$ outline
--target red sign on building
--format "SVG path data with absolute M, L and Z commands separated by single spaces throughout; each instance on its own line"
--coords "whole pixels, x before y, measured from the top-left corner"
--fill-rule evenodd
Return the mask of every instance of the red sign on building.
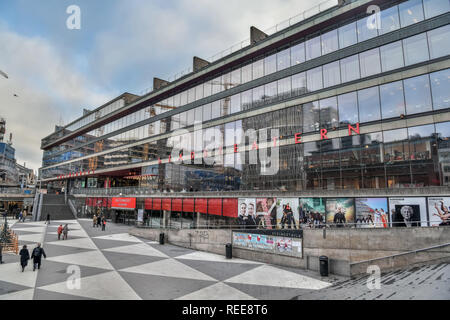
M 136 207 L 136 198 L 119 198 L 113 197 L 112 199 L 111 208 L 116 209 L 135 209 Z

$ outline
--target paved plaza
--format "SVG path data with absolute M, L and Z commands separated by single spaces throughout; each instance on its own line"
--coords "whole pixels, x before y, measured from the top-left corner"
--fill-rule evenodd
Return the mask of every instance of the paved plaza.
M 177 247 L 167 244 L 163 245 L 128 235 L 129 226 L 108 223 L 106 232 L 92 226 L 91 220 L 81 220 L 54 221 L 48 226 L 43 222 L 14 223 L 13 229 L 19 235 L 20 245 L 27 244 L 31 254 L 36 242 L 42 242 L 47 255 L 40 270 L 33 272 L 31 260 L 24 273 L 20 272 L 19 257 L 11 254 L 4 254 L 5 264 L 0 265 L 0 299 L 167 299 L 195 299 L 240 300 L 267 299 L 290 299 L 303 293 L 328 287 L 339 278 L 329 278 L 321 279 L 316 273 L 292 268 L 286 268 L 240 259 L 227 260 L 224 256 Z M 79 289 L 67 285 L 67 279 L 72 275 L 66 272 L 71 265 L 79 266 L 81 273 L 81 285 Z M 59 224 L 69 223 L 69 240 L 58 240 L 56 229 Z
M 42 242 L 47 255 L 41 269 L 33 273 L 31 260 L 24 273 L 20 272 L 19 255 L 4 254 L 4 264 L 0 265 L 0 299 L 23 300 L 36 299 L 68 300 L 81 299 L 147 299 L 151 300 L 172 299 L 205 300 L 236 300 L 273 299 L 281 300 L 362 299 L 450 299 L 450 266 L 444 263 L 392 272 L 382 275 L 380 290 L 368 290 L 366 276 L 355 279 L 332 276 L 323 279 L 315 272 L 277 266 L 236 258 L 228 260 L 222 255 L 207 253 L 141 239 L 128 234 L 129 226 L 108 223 L 106 231 L 92 227 L 91 220 L 81 220 L 54 221 L 48 226 L 43 222 L 14 223 L 12 228 L 19 236 L 20 246 L 27 244 L 30 254 L 36 243 Z M 81 280 L 79 288 L 71 286 L 72 281 L 67 281 L 71 275 L 68 271 L 71 266 L 79 266 Z M 69 224 L 69 240 L 58 240 L 56 231 L 58 224 Z

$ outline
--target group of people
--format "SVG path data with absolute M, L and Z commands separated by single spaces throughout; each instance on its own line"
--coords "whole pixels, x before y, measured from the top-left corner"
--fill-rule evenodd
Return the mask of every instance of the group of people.
M 40 269 L 41 265 L 42 255 L 45 259 L 46 258 L 46 254 L 40 243 L 37 243 L 37 245 L 33 250 L 31 256 L 30 255 L 26 245 L 25 244 L 19 253 L 20 257 L 20 262 L 22 269 L 23 273 L 28 263 L 28 260 L 32 259 L 33 261 L 33 271 L 37 270 L 35 268 Z
M 27 211 L 25 210 L 23 210 L 19 212 L 19 222 L 25 222 L 25 221 L 27 217 Z
M 57 230 L 58 240 L 60 240 L 62 234 L 63 236 L 63 240 L 67 240 L 69 228 L 68 230 L 68 224 L 65 224 L 64 228 L 61 223 Z
M 106 224 L 106 218 L 104 216 L 96 215 L 96 213 L 93 217 L 93 227 L 101 227 L 103 232 L 104 230 L 105 232 Z

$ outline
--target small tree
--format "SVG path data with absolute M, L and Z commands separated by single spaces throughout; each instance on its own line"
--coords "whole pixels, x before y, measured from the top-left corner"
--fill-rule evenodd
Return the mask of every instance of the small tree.
M 6 219 L 5 217 L 5 221 L 2 229 L 0 235 L 0 243 L 11 243 L 12 241 L 12 235 L 10 230 L 9 229 L 8 224 Z

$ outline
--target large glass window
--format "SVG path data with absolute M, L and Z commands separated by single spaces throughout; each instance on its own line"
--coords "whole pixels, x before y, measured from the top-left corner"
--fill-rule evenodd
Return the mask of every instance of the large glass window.
M 433 109 L 436 110 L 448 108 L 450 107 L 450 69 L 440 71 L 436 72 L 430 74 L 430 78 L 432 94 L 433 102 Z
M 321 36 L 322 50 L 322 55 L 324 55 L 337 50 L 339 49 L 337 28 L 335 29 L 326 33 Z
M 340 60 L 341 75 L 342 83 L 348 82 L 357 79 L 359 79 L 360 76 L 359 63 L 358 55 L 354 55 Z
M 377 48 L 370 50 L 360 53 L 359 55 L 361 71 L 361 77 L 367 77 L 381 72 L 380 59 L 379 50 L 380 49 Z
M 259 105 L 263 103 L 264 101 L 264 85 L 252 89 L 253 102 L 255 105 Z
M 450 2 L 447 0 L 423 0 L 424 9 L 425 13 L 425 18 L 427 19 L 447 12 L 450 11 Z
M 286 77 L 288 78 L 285 78 L 278 80 L 278 95 L 283 98 L 289 97 L 291 92 L 291 77 Z
M 232 96 L 231 96 L 230 100 L 231 106 L 231 113 L 235 113 L 241 111 L 241 109 L 240 94 L 236 94 Z
M 292 76 L 292 91 L 294 95 L 298 95 L 303 94 L 307 92 L 306 80 L 306 76 L 305 72 L 301 72 L 303 73 L 299 73 Z
M 277 69 L 278 71 L 290 67 L 290 49 L 288 48 L 277 53 Z
M 264 76 L 264 59 L 260 59 L 252 63 L 252 80 L 257 79 L 263 76 Z
M 211 104 L 207 104 L 203 106 L 203 121 L 206 121 L 211 120 Z
M 319 90 L 323 88 L 322 77 L 322 68 L 321 66 L 316 68 L 308 70 L 307 73 L 307 88 L 308 92 Z
M 407 133 L 407 128 L 402 129 L 390 130 L 383 132 L 383 138 L 385 153 L 385 160 L 388 164 L 393 162 L 402 161 L 408 160 L 409 156 L 408 157 L 409 150 L 407 142 L 408 138 Z
M 221 100 L 217 100 L 217 101 L 212 102 L 211 113 L 211 118 L 214 119 L 219 118 L 221 115 Z
M 357 96 L 356 92 L 351 92 L 346 94 L 340 95 L 338 97 L 339 123 L 341 125 L 354 124 L 359 122 Z
M 373 87 L 365 89 L 358 91 L 358 98 L 360 121 L 361 123 L 379 120 L 381 119 L 380 104 L 379 94 L 378 87 Z
M 397 81 L 380 86 L 380 97 L 382 114 L 382 118 L 385 119 L 396 117 L 398 117 L 405 114 L 405 108 L 404 101 L 403 88 L 402 81 Z
M 450 24 L 445 26 L 441 27 L 428 32 L 427 33 L 431 59 L 438 58 L 450 54 L 450 45 L 449 41 L 450 37 Z
M 384 72 L 400 68 L 404 66 L 403 56 L 402 45 L 401 41 L 397 41 L 380 47 L 381 63 L 382 67 L 382 71 Z
M 430 111 L 432 110 L 432 106 L 430 88 L 429 80 L 428 75 L 424 75 L 415 77 L 404 80 L 405 99 L 406 105 L 406 114 L 412 114 Z
M 242 110 L 247 110 L 251 108 L 252 106 L 252 90 L 248 90 L 241 93 L 241 102 Z
M 310 60 L 319 57 L 321 54 L 321 45 L 320 36 L 316 36 L 318 37 L 315 37 L 306 41 L 306 60 Z
M 340 72 L 339 61 L 335 61 L 335 62 L 330 63 L 323 66 L 323 84 L 325 88 L 340 84 Z
M 241 70 L 241 75 L 242 79 L 241 79 L 243 84 L 248 82 L 252 80 L 252 64 L 248 64 L 248 65 L 242 67 Z
M 341 49 L 346 47 L 357 43 L 357 42 L 356 22 L 354 22 L 343 26 L 338 29 L 339 37 L 339 46 Z
M 377 28 L 374 26 L 370 26 L 373 28 L 369 28 L 367 24 L 368 24 L 368 19 L 373 19 L 369 16 L 367 16 L 357 21 L 357 26 L 358 42 L 361 42 L 372 38 L 377 36 L 378 35 Z
M 275 81 L 270 83 L 269 83 L 264 86 L 264 99 L 266 102 L 270 102 L 275 100 L 277 96 L 277 81 Z
M 291 65 L 293 66 L 297 64 L 299 64 L 305 61 L 305 43 L 303 42 L 301 43 L 296 45 L 292 47 L 291 48 Z
M 273 73 L 277 71 L 277 58 L 276 54 L 274 54 L 267 56 L 264 60 L 264 75 L 268 75 Z
M 239 68 L 234 70 L 231 73 L 231 82 L 230 87 L 234 87 L 239 85 L 240 83 L 241 85 L 241 69 Z
M 381 34 L 390 33 L 388 32 L 394 31 L 400 28 L 399 16 L 398 11 L 398 6 L 393 6 L 393 7 L 383 10 L 380 13 L 381 26 L 380 33 Z
M 319 129 L 320 111 L 318 101 L 312 101 L 314 102 L 305 103 L 303 106 L 303 128 L 304 132 L 311 132 L 318 131 Z
M 406 66 L 425 61 L 429 59 L 428 48 L 426 35 L 424 32 L 423 34 L 419 34 L 415 36 L 402 40 L 403 44 L 405 61 Z
M 323 128 L 331 128 L 338 127 L 339 123 L 338 118 L 337 101 L 336 97 L 332 97 L 324 99 L 323 99 L 319 101 L 320 111 L 320 126 Z
M 422 0 L 410 0 L 399 4 L 400 22 L 402 27 L 405 27 L 412 24 L 417 23 L 423 20 L 424 19 L 422 3 Z

